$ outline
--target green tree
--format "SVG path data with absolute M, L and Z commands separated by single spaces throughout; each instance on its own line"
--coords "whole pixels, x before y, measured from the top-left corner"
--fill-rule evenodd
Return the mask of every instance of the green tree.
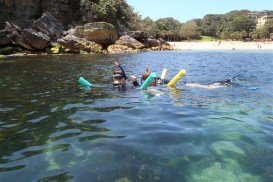
M 273 19 L 270 19 L 266 21 L 264 26 L 266 30 L 270 33 L 273 33 Z
M 81 10 L 83 14 L 83 23 L 85 23 L 95 21 L 104 21 L 113 24 L 116 28 L 120 30 L 135 29 L 136 27 L 136 22 L 139 21 L 140 17 L 136 12 L 135 14 L 133 7 L 127 4 L 128 3 L 124 0 L 101 0 L 97 1 L 81 0 Z
M 217 33 L 221 28 L 223 24 L 222 22 L 224 21 L 223 17 L 220 15 L 208 14 L 207 16 L 206 14 L 201 22 L 201 29 L 202 35 L 212 36 L 216 37 L 217 35 Z
M 139 22 L 138 29 L 142 30 L 147 32 L 149 36 L 155 37 L 156 35 L 156 33 L 157 29 L 156 24 L 150 17 L 146 17 L 146 18 L 140 20 Z
M 256 25 L 255 21 L 251 19 L 249 19 L 243 16 L 239 16 L 235 17 L 232 21 L 231 26 L 233 32 L 237 32 L 238 30 L 238 32 L 245 31 L 248 33 L 249 33 L 255 29 Z
M 180 35 L 181 37 L 188 40 L 193 39 L 200 39 L 201 34 L 198 30 L 198 28 L 197 23 L 193 20 L 187 22 L 181 26 Z
M 179 21 L 174 19 L 174 18 L 169 17 L 167 18 L 163 18 L 159 19 L 154 23 L 156 23 L 157 31 L 157 37 L 160 37 L 168 40 L 169 41 L 173 40 L 175 41 L 179 39 L 180 37 L 179 33 L 181 24 Z

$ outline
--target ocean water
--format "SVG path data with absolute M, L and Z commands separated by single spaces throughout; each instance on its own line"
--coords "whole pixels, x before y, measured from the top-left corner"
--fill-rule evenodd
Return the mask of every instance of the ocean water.
M 173 51 L 171 52 L 151 52 L 122 55 L 82 55 L 19 57 L 0 60 L 0 181 L 135 181 L 273 181 L 273 63 L 273 52 L 209 51 L 205 52 L 191 51 Z M 111 84 L 113 63 L 118 57 L 128 76 L 135 74 L 139 80 L 147 65 L 159 75 L 164 68 L 168 69 L 167 77 L 170 79 L 183 68 L 188 72 L 173 88 L 162 86 L 150 88 L 146 91 L 131 87 L 128 80 L 126 90 L 114 90 Z M 98 86 L 90 89 L 84 88 L 77 83 L 81 76 Z

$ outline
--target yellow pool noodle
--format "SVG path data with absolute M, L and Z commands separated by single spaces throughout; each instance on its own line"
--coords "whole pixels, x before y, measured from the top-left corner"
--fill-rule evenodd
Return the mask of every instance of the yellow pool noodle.
M 175 85 L 180 78 L 186 74 L 186 70 L 185 69 L 183 69 L 181 70 L 180 71 L 174 78 L 173 76 L 172 80 L 166 85 L 171 87 Z
M 165 80 L 167 73 L 167 69 L 163 69 L 162 73 L 160 78 L 162 79 L 160 80 Z

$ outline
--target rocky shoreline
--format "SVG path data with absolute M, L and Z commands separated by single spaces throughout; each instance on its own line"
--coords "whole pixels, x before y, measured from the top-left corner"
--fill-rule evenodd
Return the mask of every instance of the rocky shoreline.
M 45 12 L 38 20 L 31 22 L 24 22 L 19 26 L 11 22 L 6 22 L 5 29 L 0 31 L 0 55 L 15 55 L 44 54 L 81 54 L 98 53 L 107 54 L 132 53 L 142 51 L 149 51 L 172 50 L 174 49 L 171 45 L 161 38 L 157 39 L 148 36 L 146 32 L 140 30 L 136 31 L 118 32 L 112 24 L 104 22 L 96 22 L 88 23 L 82 26 L 77 26 L 67 31 L 64 30 L 64 27 L 61 22 L 48 12 Z

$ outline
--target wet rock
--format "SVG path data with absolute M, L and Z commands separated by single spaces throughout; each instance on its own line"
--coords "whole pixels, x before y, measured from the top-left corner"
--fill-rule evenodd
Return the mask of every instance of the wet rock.
M 74 35 L 67 35 L 67 36 L 57 40 L 57 44 L 58 43 L 66 48 L 71 50 L 71 52 L 78 53 L 80 53 L 80 50 L 85 51 L 89 53 L 100 53 L 102 50 L 102 46 L 99 45 L 94 42 L 86 40 L 86 39 L 73 36 Z
M 117 45 L 122 45 L 130 47 L 136 49 L 141 49 L 145 48 L 145 45 L 144 45 L 135 39 L 129 36 L 125 36 L 127 35 L 121 37 L 114 43 Z
M 117 32 L 115 28 L 112 24 L 104 22 L 95 22 L 93 23 L 88 23 L 83 26 L 77 26 L 75 29 L 74 36 L 81 38 L 85 38 L 86 40 L 95 42 L 102 45 L 106 47 L 112 44 L 116 41 L 118 37 Z

